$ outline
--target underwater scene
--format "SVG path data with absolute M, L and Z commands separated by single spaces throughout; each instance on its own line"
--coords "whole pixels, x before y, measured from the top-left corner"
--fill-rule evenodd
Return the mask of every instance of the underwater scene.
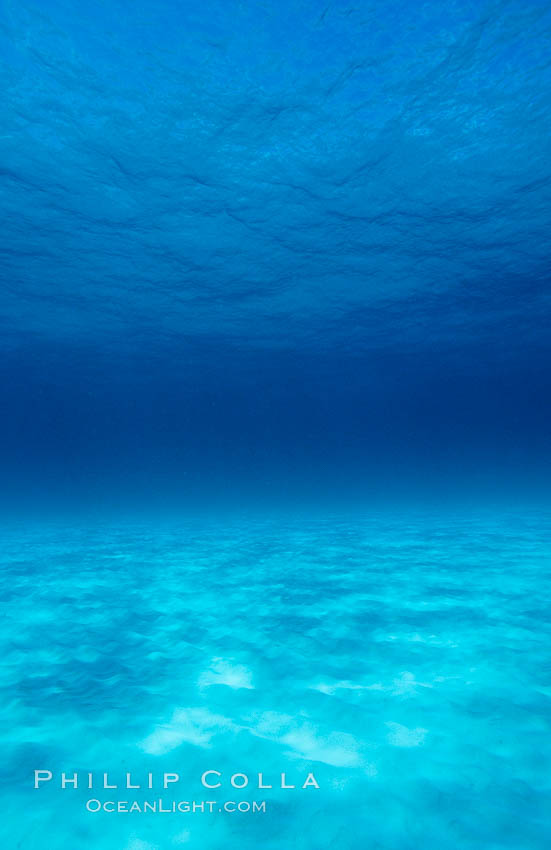
M 0 593 L 2 850 L 253 850 L 548 850 L 551 844 L 551 3 L 538 0 L 419 2 L 314 0 L 5 1 L 1 3 L 0 230 Z

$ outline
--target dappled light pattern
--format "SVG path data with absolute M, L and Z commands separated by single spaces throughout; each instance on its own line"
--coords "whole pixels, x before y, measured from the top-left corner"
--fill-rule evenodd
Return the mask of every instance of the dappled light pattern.
M 5 813 L 1 825 L 3 846 L 33 850 L 61 850 L 81 844 L 108 850 L 173 847 L 184 841 L 201 850 L 224 847 L 313 848 L 400 848 L 545 850 L 549 845 L 549 641 L 549 547 L 540 544 L 550 529 L 542 517 L 426 518 L 390 516 L 349 521 L 189 523 L 173 527 L 36 528 L 6 537 L 4 581 L 9 603 L 0 633 L 6 693 L 3 749 L 10 769 Z M 266 814 L 92 814 L 83 810 L 86 799 L 155 799 L 161 794 L 165 800 L 267 800 Z M 178 771 L 182 783 L 166 791 L 94 791 L 51 788 L 31 789 L 33 769 L 108 772 L 123 782 L 126 770 L 143 783 L 148 772 Z M 222 772 L 227 785 L 216 792 L 201 789 L 200 775 L 210 768 Z M 280 772 L 298 787 L 312 770 L 321 788 L 278 789 Z M 251 786 L 237 793 L 226 781 L 235 771 L 251 776 Z M 258 771 L 272 790 L 254 788 Z

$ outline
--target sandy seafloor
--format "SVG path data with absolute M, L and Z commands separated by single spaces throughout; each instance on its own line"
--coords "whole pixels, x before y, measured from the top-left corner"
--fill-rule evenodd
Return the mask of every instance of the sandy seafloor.
M 437 515 L 214 521 L 70 525 L 48 523 L 4 528 L 2 566 L 4 613 L 1 624 L 4 798 L 0 846 L 6 850 L 162 850 L 174 847 L 241 849 L 437 850 L 545 850 L 551 846 L 550 788 L 551 664 L 549 521 L 541 514 L 488 514 L 444 519 Z M 183 777 L 177 789 L 163 794 L 164 800 L 266 800 L 266 813 L 90 814 L 84 807 L 86 799 L 156 799 L 159 792 L 58 790 L 60 770 L 137 776 L 175 770 Z M 283 769 L 291 782 L 313 770 L 321 789 L 203 792 L 198 779 L 206 768 L 276 778 Z M 35 791 L 31 786 L 33 769 L 55 770 L 57 782 Z

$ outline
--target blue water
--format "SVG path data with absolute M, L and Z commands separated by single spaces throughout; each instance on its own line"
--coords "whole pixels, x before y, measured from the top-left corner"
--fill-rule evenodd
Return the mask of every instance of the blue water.
M 2 5 L 0 47 L 5 58 L 0 117 L 0 201 L 6 214 L 1 237 L 2 402 L 8 411 L 0 440 L 10 504 L 76 506 L 167 508 L 180 504 L 322 501 L 337 510 L 344 500 L 475 498 L 548 502 L 551 465 L 549 246 L 551 198 L 550 5 L 526 0 L 390 4 L 384 0 L 258 3 L 229 0 L 93 3 L 19 0 Z
M 460 517 L 383 515 L 374 517 L 183 522 L 172 526 L 39 527 L 8 533 L 4 540 L 4 592 L 8 601 L 0 639 L 7 699 L 3 711 L 3 759 L 8 771 L 1 846 L 36 850 L 89 846 L 112 850 L 189 847 L 412 848 L 544 850 L 550 844 L 550 631 L 549 520 L 541 515 Z M 180 790 L 163 793 L 165 800 L 266 800 L 266 813 L 95 814 L 85 811 L 86 799 L 114 800 L 155 799 L 159 792 L 58 790 L 60 772 L 109 771 L 110 783 L 131 769 L 134 784 L 150 772 L 180 772 Z M 289 784 L 313 771 L 321 789 L 201 792 L 200 775 L 211 768 L 226 775 L 263 773 L 267 784 L 285 770 Z M 35 791 L 31 787 L 34 769 L 52 769 L 57 779 Z
M 0 845 L 7 850 L 136 850 L 272 848 L 276 850 L 548 850 L 550 839 L 549 507 L 551 502 L 551 64 L 551 4 L 545 0 L 446 0 L 445 4 L 374 0 L 189 0 L 5 1 L 0 4 L 0 209 L 0 512 L 3 792 Z M 86 776 L 143 779 L 178 771 L 181 783 L 162 792 L 166 800 L 212 800 L 199 778 L 213 768 L 225 778 L 216 800 L 265 801 L 266 812 L 91 813 L 85 807 L 89 794 L 118 801 L 151 796 L 149 790 L 83 788 Z M 281 772 L 297 786 L 312 772 L 320 788 L 255 789 L 258 772 L 274 787 Z M 226 784 L 236 771 L 252 780 L 241 792 Z M 60 789 L 60 774 L 76 772 L 81 786 Z M 52 771 L 52 780 L 33 789 L 34 770 Z

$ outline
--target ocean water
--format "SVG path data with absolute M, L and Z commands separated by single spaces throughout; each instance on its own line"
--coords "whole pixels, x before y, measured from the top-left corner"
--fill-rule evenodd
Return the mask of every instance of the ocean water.
M 166 513 L 176 505 L 286 506 L 306 500 L 339 511 L 346 504 L 449 499 L 548 504 L 551 463 L 549 245 L 551 199 L 550 6 L 545 0 L 453 0 L 443 3 L 288 0 L 185 0 L 82 2 L 75 0 L 6 0 L 0 11 L 0 48 L 4 57 L 0 119 L 0 201 L 3 211 L 0 288 L 2 427 L 3 504 L 24 514 L 84 504 L 129 513 L 137 506 Z
M 223 847 L 320 848 L 543 850 L 550 845 L 550 626 L 549 519 L 546 515 L 384 514 L 349 517 L 197 520 L 166 524 L 46 525 L 10 529 L 3 534 L 2 594 L 7 603 L 0 631 L 3 689 L 2 750 L 7 774 L 1 832 L 2 847 L 47 850 L 90 846 L 110 850 L 159 850 L 183 845 L 204 850 Z M 69 774 L 108 771 L 111 784 L 131 770 L 134 784 L 164 771 L 180 773 L 181 784 L 166 791 L 59 790 L 59 770 Z M 86 800 L 158 799 L 215 800 L 218 808 L 210 813 L 93 813 L 85 810 Z M 311 770 L 321 788 L 288 790 L 232 789 L 227 781 L 232 773 L 246 773 L 253 780 L 259 772 L 275 786 L 283 770 L 289 783 L 301 784 Z M 219 813 L 218 803 L 266 800 L 266 812 Z M 224 787 L 216 792 L 200 789 L 200 775 L 211 768 L 223 774 Z M 56 778 L 34 791 L 34 769 L 51 769 Z
M 551 4 L 546 0 L 326 0 L 5 0 L 0 3 L 0 537 L 0 620 L 2 772 L 1 850 L 167 850 L 186 845 L 199 850 L 547 850 L 551 846 L 550 711 L 551 297 Z M 217 802 L 212 812 L 89 812 L 87 799 L 149 799 Z M 214 792 L 200 785 L 204 770 L 220 771 L 224 784 Z M 81 785 L 60 789 L 60 774 L 76 771 Z M 52 771 L 52 779 L 33 789 L 34 770 Z M 235 772 L 250 778 L 241 792 L 227 782 Z M 180 782 L 158 790 L 164 772 L 180 774 Z M 121 788 L 127 772 L 141 789 Z M 103 772 L 119 788 L 102 790 Z M 319 786 L 300 788 L 311 772 Z M 281 772 L 295 789 L 277 787 Z M 251 811 L 225 811 L 232 801 Z

